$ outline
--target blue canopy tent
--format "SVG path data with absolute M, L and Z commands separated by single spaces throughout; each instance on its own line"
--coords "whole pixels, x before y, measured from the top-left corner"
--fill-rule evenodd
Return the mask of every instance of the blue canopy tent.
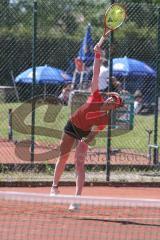
M 126 57 L 120 58 L 114 58 L 113 61 L 113 75 L 121 80 L 123 84 L 123 88 L 127 90 L 132 94 L 134 94 L 137 89 L 141 91 L 143 94 L 143 101 L 147 104 L 151 104 L 154 100 L 154 92 L 155 84 L 156 74 L 155 70 L 150 67 L 150 66 L 143 62 L 132 58 L 129 58 L 125 56 Z
M 72 77 L 64 72 L 63 70 L 49 66 L 45 65 L 46 66 L 40 66 L 36 67 L 36 83 L 39 84 L 61 84 L 66 83 L 66 84 L 71 82 L 72 81 Z M 26 83 L 31 84 L 33 79 L 33 72 L 32 68 L 30 68 L 20 74 L 15 78 L 15 82 L 18 83 Z
M 45 65 L 46 66 L 40 66 L 36 67 L 36 95 L 52 94 L 59 95 L 61 91 L 61 90 L 65 85 L 70 84 L 72 80 L 72 76 L 71 76 L 64 71 L 60 69 Z M 33 76 L 33 70 L 34 69 L 30 68 L 25 71 L 21 73 L 15 78 L 15 82 L 19 87 L 20 95 L 23 96 L 21 99 L 25 100 L 26 98 L 30 98 L 31 91 L 30 90 L 32 86 Z M 26 96 L 23 95 L 28 95 Z
M 125 56 L 126 57 L 120 58 L 114 58 L 113 61 L 113 72 L 115 76 L 130 77 L 143 77 L 147 76 L 156 77 L 156 72 L 149 66 L 145 63 L 141 61 L 131 58 L 129 58 Z

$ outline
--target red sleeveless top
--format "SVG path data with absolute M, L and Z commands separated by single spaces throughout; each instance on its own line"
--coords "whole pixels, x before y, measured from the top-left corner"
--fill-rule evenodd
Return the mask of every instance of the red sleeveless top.
M 97 126 L 99 130 L 102 130 L 108 123 L 108 118 L 107 114 L 101 116 L 99 115 L 101 107 L 104 102 L 104 100 L 99 91 L 97 90 L 94 94 L 89 96 L 85 104 L 84 104 L 74 112 L 70 118 L 71 122 L 78 128 L 84 131 L 90 131 L 93 126 Z M 90 113 L 95 113 L 93 118 L 87 118 L 87 114 Z M 97 117 L 96 115 L 97 112 Z

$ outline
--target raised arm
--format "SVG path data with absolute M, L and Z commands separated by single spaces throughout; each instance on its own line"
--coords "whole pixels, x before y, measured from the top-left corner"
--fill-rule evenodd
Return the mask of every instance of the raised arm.
M 100 47 L 97 45 L 99 44 L 95 45 L 94 50 L 95 55 L 94 56 L 93 71 L 93 75 L 91 85 L 91 92 L 92 94 L 96 91 L 98 90 L 98 83 L 100 70 L 101 62 L 101 57 L 102 51 Z
M 101 62 L 102 48 L 101 50 L 102 42 L 100 46 L 99 43 L 97 43 L 94 48 L 94 54 L 95 52 L 94 58 L 93 71 L 93 75 L 91 85 L 91 91 L 92 95 L 95 91 L 99 90 L 98 87 L 99 76 L 100 70 Z M 109 36 L 110 32 L 111 31 L 107 31 L 105 35 L 103 37 L 103 41 L 105 41 L 108 36 Z

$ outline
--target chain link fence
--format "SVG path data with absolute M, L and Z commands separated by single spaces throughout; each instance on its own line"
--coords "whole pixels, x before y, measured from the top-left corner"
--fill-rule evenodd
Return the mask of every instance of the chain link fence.
M 33 9 L 33 1 L 25 3 L 19 0 L 10 2 L 3 0 L 0 4 L 0 44 L 1 48 L 0 55 L 0 67 L 1 71 L 0 82 L 0 127 L 1 155 L 0 159 L 1 167 L 1 181 L 24 181 L 25 179 L 50 181 L 52 179 L 53 169 L 59 153 L 58 148 L 62 133 L 67 120 L 75 107 L 84 103 L 88 95 L 92 74 L 92 63 L 85 67 L 83 89 L 74 94 L 76 101 L 69 102 L 61 98 L 65 89 L 69 92 L 71 81 L 75 72 L 75 59 L 78 54 L 89 23 L 91 27 L 91 34 L 94 45 L 103 33 L 103 22 L 104 10 L 111 2 L 90 0 L 78 1 L 43 1 L 38 1 L 37 9 Z M 138 4 L 127 2 L 121 2 L 126 6 L 127 14 L 127 20 L 118 30 L 113 33 L 111 56 L 112 62 L 108 57 L 108 50 L 110 46 L 110 41 L 106 42 L 104 46 L 105 58 L 114 64 L 114 59 L 122 58 L 128 61 L 134 59 L 147 64 L 146 70 L 138 74 L 139 68 L 133 71 L 126 61 L 128 69 L 124 74 L 123 71 L 114 73 L 126 94 L 126 103 L 128 110 L 123 110 L 123 120 L 118 117 L 118 121 L 125 122 L 125 128 L 116 128 L 120 123 L 114 122 L 112 130 L 111 147 L 109 158 L 107 160 L 107 129 L 100 133 L 90 147 L 86 158 L 87 181 L 97 182 L 106 180 L 106 161 L 109 162 L 110 173 L 109 181 L 134 182 L 159 182 L 159 155 L 158 149 L 160 142 L 158 123 L 159 125 L 157 97 L 159 87 L 158 68 L 157 70 L 159 51 L 158 47 L 159 11 L 158 6 L 144 3 Z M 33 71 L 32 73 L 33 61 L 36 67 L 47 68 L 52 66 L 58 75 L 51 81 L 50 77 L 40 79 L 37 72 L 35 76 L 36 81 L 33 87 L 32 81 Z M 66 170 L 72 170 L 74 162 L 74 150 L 70 156 Z M 63 180 L 74 179 L 74 171 L 65 171 Z M 33 130 L 34 134 L 34 164 L 30 149 Z M 33 128 L 33 101 L 35 105 L 35 124 Z M 26 70 L 31 68 L 27 75 L 17 77 Z M 77 88 L 79 88 L 80 76 L 83 73 L 79 73 L 77 80 Z M 136 113 L 134 108 L 137 103 L 140 107 Z M 115 122 L 118 115 L 113 116 Z M 9 171 L 12 170 L 12 178 Z

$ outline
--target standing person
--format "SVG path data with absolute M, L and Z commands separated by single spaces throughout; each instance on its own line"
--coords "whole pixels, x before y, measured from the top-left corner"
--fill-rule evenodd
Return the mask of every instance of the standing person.
M 135 114 L 139 114 L 143 108 L 143 96 L 141 91 L 140 90 L 136 90 L 134 94 L 135 99 L 134 104 L 134 112 Z
M 88 98 L 85 104 L 82 105 L 70 118 L 64 128 L 64 132 L 62 138 L 60 148 L 60 155 L 55 167 L 53 182 L 51 190 L 51 195 L 58 194 L 58 186 L 60 178 L 63 172 L 70 153 L 73 147 L 76 143 L 75 159 L 76 173 L 76 195 L 81 195 L 85 179 L 84 161 L 87 152 L 88 146 L 95 137 L 108 123 L 108 111 L 115 109 L 119 107 L 123 104 L 122 100 L 117 93 L 108 93 L 108 97 L 106 100 L 101 94 L 98 87 L 98 82 L 101 63 L 101 57 L 102 51 L 98 43 L 94 48 L 95 55 L 94 57 L 93 72 L 93 76 L 91 84 L 91 94 Z M 77 206 L 74 205 L 70 206 L 70 210 L 74 210 Z

